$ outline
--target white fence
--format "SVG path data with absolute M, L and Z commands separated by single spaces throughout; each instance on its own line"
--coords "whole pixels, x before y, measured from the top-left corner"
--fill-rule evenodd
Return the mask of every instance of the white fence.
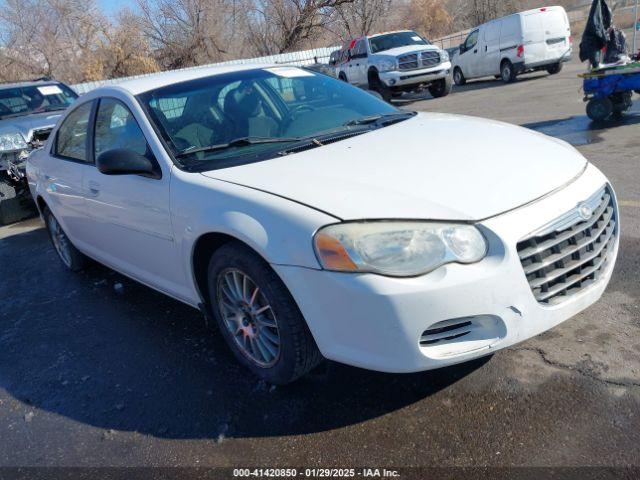
M 315 63 L 327 63 L 331 52 L 341 47 L 327 47 L 308 50 L 248 59 L 240 59 L 210 64 L 186 68 L 180 70 L 195 70 L 213 66 L 247 64 L 284 64 L 301 66 L 308 65 Z M 72 88 L 79 94 L 83 94 L 96 88 L 106 85 L 114 85 L 130 79 L 149 77 L 157 75 L 161 75 L 165 72 L 152 73 L 134 76 L 90 82 L 72 85 Z

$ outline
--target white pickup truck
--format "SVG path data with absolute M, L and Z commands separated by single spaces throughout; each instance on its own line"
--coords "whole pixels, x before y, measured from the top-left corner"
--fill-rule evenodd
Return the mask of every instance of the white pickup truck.
M 413 91 L 427 88 L 434 97 L 448 96 L 452 88 L 451 64 L 448 53 L 432 44 L 414 31 L 405 30 L 362 37 L 353 40 L 332 57 L 339 78 L 354 85 L 376 91 L 388 102 L 394 95 L 407 91 Z

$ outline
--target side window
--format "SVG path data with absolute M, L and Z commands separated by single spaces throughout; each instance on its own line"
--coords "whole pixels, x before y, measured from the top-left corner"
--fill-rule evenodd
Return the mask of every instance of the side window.
M 117 149 L 126 149 L 131 150 L 141 155 L 146 155 L 148 148 L 146 139 L 135 119 L 127 107 L 121 102 L 117 100 L 109 98 L 103 98 L 100 102 L 95 124 L 95 157 L 108 150 Z
M 82 161 L 87 162 L 87 151 L 88 129 L 93 103 L 94 102 L 88 102 L 75 109 L 69 114 L 60 127 L 57 134 L 55 149 L 56 155 Z
M 475 29 L 468 37 L 465 43 L 465 50 L 469 50 L 476 46 L 478 39 L 479 31 Z

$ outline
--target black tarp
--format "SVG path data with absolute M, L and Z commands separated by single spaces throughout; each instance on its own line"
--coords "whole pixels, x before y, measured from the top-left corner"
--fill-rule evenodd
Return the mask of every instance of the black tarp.
M 583 61 L 589 60 L 594 67 L 600 63 L 600 51 L 606 46 L 609 39 L 608 30 L 612 24 L 612 13 L 606 1 L 607 0 L 593 0 L 587 24 L 582 39 L 580 46 L 580 60 Z

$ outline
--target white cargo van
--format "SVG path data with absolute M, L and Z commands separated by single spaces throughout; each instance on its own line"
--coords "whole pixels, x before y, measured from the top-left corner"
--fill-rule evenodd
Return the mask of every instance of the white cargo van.
M 489 22 L 478 27 L 471 32 L 452 59 L 454 80 L 457 85 L 462 85 L 469 79 L 490 76 L 501 78 L 506 83 L 514 81 L 519 74 L 546 69 L 551 74 L 559 73 L 562 68 L 562 63 L 570 60 L 572 52 L 572 40 L 569 21 L 565 9 L 559 6 L 552 6 L 518 13 Z

